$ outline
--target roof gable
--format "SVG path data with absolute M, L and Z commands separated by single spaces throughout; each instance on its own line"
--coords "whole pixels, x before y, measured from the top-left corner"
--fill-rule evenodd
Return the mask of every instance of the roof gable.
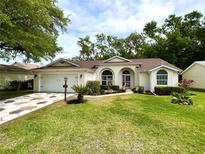
M 205 61 L 196 61 L 193 63 L 182 72 L 181 74 L 183 74 L 190 69 L 195 65 L 197 64 L 203 66 L 205 66 Z
M 63 58 L 59 58 L 61 59 L 56 59 L 58 60 L 54 61 L 44 67 L 79 67 L 79 65 L 78 65 Z
M 129 62 L 133 62 L 131 60 L 118 56 L 114 56 L 104 61 L 104 63 L 120 63 Z
M 149 70 L 149 71 L 153 71 L 160 68 L 166 68 L 174 71 L 179 72 L 182 70 L 178 69 L 165 65 L 161 65 L 154 67 L 154 68 Z

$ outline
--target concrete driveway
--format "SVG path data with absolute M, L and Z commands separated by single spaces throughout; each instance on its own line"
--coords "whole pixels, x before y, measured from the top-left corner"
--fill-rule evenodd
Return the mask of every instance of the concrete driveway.
M 0 102 L 0 125 L 14 119 L 26 114 L 30 113 L 30 112 L 34 111 L 51 104 L 61 100 L 64 99 L 64 94 L 62 93 L 35 93 L 27 95 L 26 95 L 9 99 L 1 101 Z M 73 95 L 75 94 L 67 94 L 67 98 Z

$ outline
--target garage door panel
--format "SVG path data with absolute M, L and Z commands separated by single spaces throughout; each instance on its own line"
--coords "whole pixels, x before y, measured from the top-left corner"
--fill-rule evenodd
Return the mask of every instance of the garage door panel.
M 47 75 L 45 74 L 41 76 L 41 91 L 50 92 L 64 92 L 64 87 L 63 89 L 64 82 L 64 78 L 67 77 L 68 79 L 68 87 L 67 91 L 70 92 L 74 92 L 71 87 L 76 84 L 78 83 L 78 76 L 76 75 L 71 75 L 63 74 L 65 75 L 60 74 L 62 75 L 58 75 L 52 74 L 54 75 L 49 74 Z

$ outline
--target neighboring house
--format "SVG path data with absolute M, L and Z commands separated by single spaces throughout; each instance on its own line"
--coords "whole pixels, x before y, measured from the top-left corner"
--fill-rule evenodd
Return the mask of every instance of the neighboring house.
M 25 63 L 16 62 L 10 66 L 15 66 L 26 70 L 30 70 L 33 69 L 41 67 L 40 66 L 36 64 Z
M 178 86 L 178 74 L 181 70 L 173 65 L 161 59 L 156 58 L 146 59 L 127 59 L 117 56 L 111 58 L 106 60 L 82 61 L 69 61 L 65 59 L 61 58 L 43 67 L 33 70 L 35 75 L 34 82 L 34 90 L 37 92 L 63 92 L 64 77 L 68 77 L 68 92 L 73 92 L 71 87 L 75 84 L 85 84 L 89 81 L 94 80 L 99 80 L 102 85 L 106 85 L 110 84 L 114 85 L 118 85 L 121 87 L 131 88 L 139 86 L 144 86 L 145 90 L 149 90 L 153 91 L 155 86 L 159 85 L 162 86 Z
M 192 85 L 193 88 L 196 88 L 205 89 L 205 61 L 197 61 L 192 64 L 186 69 L 182 72 L 182 78 L 185 79 L 194 80 L 194 83 Z
M 32 72 L 29 70 L 36 68 L 40 66 L 33 64 L 16 63 L 15 63 L 11 65 L 6 65 L 0 64 L 0 89 L 2 89 L 6 86 L 7 86 L 10 81 L 14 81 L 15 80 L 20 81 L 24 81 L 29 80 L 34 78 L 34 76 Z

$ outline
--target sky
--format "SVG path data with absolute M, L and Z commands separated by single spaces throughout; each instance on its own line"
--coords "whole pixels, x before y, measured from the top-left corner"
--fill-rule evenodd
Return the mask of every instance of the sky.
M 92 38 L 99 33 L 104 33 L 108 35 L 114 35 L 120 37 L 125 37 L 133 32 L 141 32 L 145 24 L 150 21 L 154 20 L 161 24 L 170 14 L 183 15 L 192 11 L 195 10 L 199 11 L 205 14 L 205 0 L 58 0 L 57 5 L 63 10 L 65 15 L 70 17 L 71 21 L 67 28 L 67 32 L 61 33 L 58 39 L 58 43 L 63 49 L 62 53 L 58 54 L 53 60 L 61 57 L 66 58 L 70 58 L 78 55 L 79 48 L 77 42 L 79 37 L 84 37 L 88 34 Z M 6 64 L 10 64 L 16 61 L 20 61 L 20 59 L 15 59 L 7 62 L 0 60 L 0 63 Z M 49 62 L 43 61 L 41 63 L 45 64 Z

